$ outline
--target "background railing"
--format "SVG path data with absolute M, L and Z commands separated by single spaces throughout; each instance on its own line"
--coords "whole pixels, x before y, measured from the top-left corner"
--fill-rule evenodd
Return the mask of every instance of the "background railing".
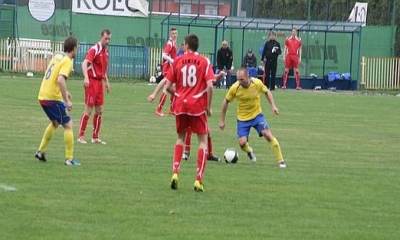
M 63 42 L 37 39 L 24 39 L 26 38 L 14 39 L 9 38 L 5 39 L 0 39 L 0 71 L 7 72 L 17 72 L 24 73 L 29 72 L 40 73 L 44 72 L 54 53 L 63 51 Z M 150 48 L 138 46 L 109 45 L 109 54 L 110 54 L 108 74 L 110 78 L 125 79 L 148 79 L 149 76 L 154 76 L 156 72 L 156 66 L 162 62 L 162 50 L 159 48 Z M 81 65 L 86 53 L 93 44 L 85 43 L 80 43 L 77 56 L 74 61 L 74 69 L 75 73 L 82 74 L 81 69 Z M 210 58 L 211 54 L 202 54 Z
M 363 57 L 361 64 L 361 79 L 360 86 L 362 89 L 373 90 L 400 90 L 400 58 L 391 58 L 387 57 L 383 58 L 375 57 Z
M 109 59 L 108 76 L 112 78 L 128 78 L 143 79 L 148 77 L 149 73 L 148 63 L 149 59 L 149 49 L 144 47 L 115 45 L 109 45 Z M 93 44 L 81 43 L 79 47 L 77 55 L 74 62 L 74 69 L 76 73 L 81 74 L 82 72 L 81 65 L 86 53 Z

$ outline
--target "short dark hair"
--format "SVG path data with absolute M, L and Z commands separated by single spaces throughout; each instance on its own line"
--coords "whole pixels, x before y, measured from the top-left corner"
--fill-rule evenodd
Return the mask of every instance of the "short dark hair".
M 64 52 L 68 53 L 72 52 L 75 48 L 76 46 L 77 48 L 77 39 L 71 36 L 66 39 L 65 38 L 63 49 L 64 47 Z
M 169 30 L 172 31 L 176 31 L 178 29 L 174 27 L 173 27 Z
M 242 71 L 243 72 L 244 72 L 246 76 L 249 76 L 248 71 L 245 65 L 244 67 L 243 65 L 239 68 L 238 68 L 236 72 L 237 74 Z
M 110 35 L 111 33 L 112 32 L 108 29 L 105 29 L 101 31 L 101 36 L 104 36 L 105 34 Z
M 187 44 L 190 50 L 195 51 L 197 51 L 199 47 L 199 38 L 194 34 L 190 34 L 185 37 L 185 44 Z

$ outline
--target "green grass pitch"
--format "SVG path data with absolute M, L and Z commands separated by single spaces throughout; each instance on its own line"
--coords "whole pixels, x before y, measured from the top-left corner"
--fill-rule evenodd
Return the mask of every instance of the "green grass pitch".
M 169 185 L 173 144 L 176 138 L 173 117 L 158 118 L 153 115 L 154 106 L 144 99 L 153 88 L 144 84 L 114 83 L 112 94 L 107 96 L 102 136 L 108 145 L 75 145 L 75 154 L 82 164 L 79 168 L 63 166 L 63 147 L 62 130 L 58 130 L 49 147 L 47 164 L 34 161 L 33 155 L 40 141 L 47 120 L 36 100 L 40 79 L 27 79 L 22 77 L 0 76 L 0 239 L 216 239 L 341 239 L 398 239 L 400 232 L 400 99 L 392 96 L 368 96 L 346 93 L 322 93 L 283 91 L 278 90 L 274 95 L 281 113 L 280 117 L 272 117 L 267 102 L 263 98 L 263 109 L 275 134 L 280 142 L 289 168 L 281 170 L 276 167 L 269 146 L 253 132 L 250 140 L 259 160 L 253 165 L 241 152 L 238 165 L 209 162 L 205 177 L 205 193 L 195 193 L 192 188 L 195 174 L 195 158 L 183 163 L 179 191 L 170 191 Z M 213 106 L 214 114 L 210 121 L 216 154 L 221 157 L 225 148 L 232 147 L 239 149 L 235 135 L 235 106 L 230 106 L 227 118 L 227 128 L 223 132 L 216 128 L 224 91 L 216 89 Z M 82 81 L 69 81 L 68 85 L 73 95 L 73 116 L 75 138 L 83 105 Z M 17 191 L 9 191 L 8 187 L 15 187 Z M 88 135 L 92 132 L 89 124 Z

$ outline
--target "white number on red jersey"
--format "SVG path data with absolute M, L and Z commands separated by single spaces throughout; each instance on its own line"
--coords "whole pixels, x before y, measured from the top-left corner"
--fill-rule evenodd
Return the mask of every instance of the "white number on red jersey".
M 181 70 L 183 75 L 182 76 L 183 83 L 183 87 L 193 87 L 195 86 L 197 82 L 197 78 L 196 73 L 197 70 L 195 65 L 190 65 L 188 68 L 188 65 L 185 65 Z

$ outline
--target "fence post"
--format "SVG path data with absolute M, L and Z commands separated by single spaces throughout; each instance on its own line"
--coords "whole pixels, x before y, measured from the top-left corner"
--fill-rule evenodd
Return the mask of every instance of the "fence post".
M 359 85 L 360 90 L 362 90 L 365 88 L 366 68 L 366 59 L 363 55 L 361 63 L 361 77 Z

